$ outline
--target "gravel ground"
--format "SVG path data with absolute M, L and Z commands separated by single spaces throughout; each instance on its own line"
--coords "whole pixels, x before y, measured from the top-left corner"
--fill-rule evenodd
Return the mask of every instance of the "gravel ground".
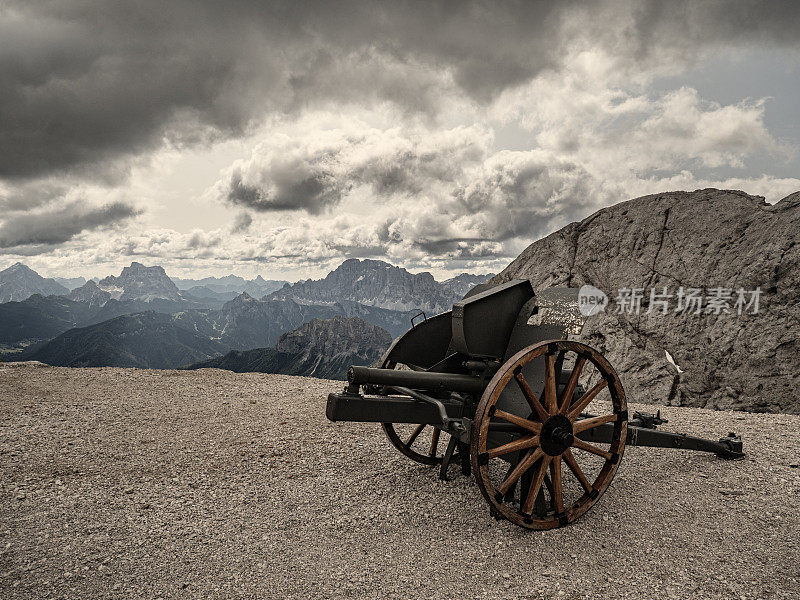
M 800 598 L 800 544 L 797 521 L 800 507 L 800 417 L 667 408 L 668 429 L 717 437 L 733 429 L 745 437 L 746 460 L 726 461 L 698 453 L 629 448 L 611 488 L 588 514 L 564 529 L 533 533 L 493 519 L 473 480 L 463 477 L 442 483 L 431 469 L 416 465 L 392 450 L 375 424 L 329 423 L 324 416 L 325 395 L 342 383 L 305 378 L 206 370 L 192 372 L 55 368 L 0 365 L 0 597 L 5 598 L 565 598 Z

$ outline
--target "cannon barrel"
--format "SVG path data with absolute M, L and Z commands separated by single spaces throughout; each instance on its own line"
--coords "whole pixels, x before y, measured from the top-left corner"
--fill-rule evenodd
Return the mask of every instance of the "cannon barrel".
M 487 383 L 485 380 L 467 375 L 459 374 L 419 371 L 372 368 L 360 366 L 352 366 L 348 372 L 348 380 L 351 385 L 361 385 L 366 384 L 402 387 L 432 391 L 451 391 L 481 394 L 485 388 Z

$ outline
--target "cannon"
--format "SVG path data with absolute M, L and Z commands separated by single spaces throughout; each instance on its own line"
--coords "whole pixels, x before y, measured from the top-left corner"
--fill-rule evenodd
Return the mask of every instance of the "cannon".
M 744 457 L 741 437 L 731 433 L 717 441 L 656 429 L 666 421 L 659 413 L 629 412 L 622 382 L 610 363 L 596 348 L 566 338 L 580 329 L 577 289 L 553 288 L 537 295 L 528 280 L 513 280 L 503 284 L 477 286 L 449 311 L 429 318 L 421 312 L 406 333 L 394 341 L 378 368 L 354 366 L 349 369 L 347 385 L 342 392 L 328 394 L 325 416 L 332 421 L 379 422 L 392 445 L 410 460 L 439 468 L 439 477 L 447 480 L 450 466 L 459 466 L 463 475 L 473 474 L 493 516 L 529 529 L 548 529 L 566 526 L 588 511 L 609 487 L 628 445 L 698 450 L 730 459 Z

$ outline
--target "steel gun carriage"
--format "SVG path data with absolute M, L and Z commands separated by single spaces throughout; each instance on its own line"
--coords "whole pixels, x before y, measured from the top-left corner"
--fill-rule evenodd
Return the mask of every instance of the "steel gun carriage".
M 716 441 L 655 429 L 665 421 L 660 414 L 629 413 L 624 390 L 617 373 L 601 353 L 588 345 L 566 339 L 570 328 L 569 311 L 561 311 L 561 322 L 545 319 L 544 312 L 560 313 L 559 305 L 577 309 L 577 290 L 556 287 L 537 297 L 528 280 L 515 280 L 493 287 L 479 286 L 445 313 L 422 320 L 395 341 L 385 355 L 381 368 L 351 366 L 344 391 L 328 395 L 326 414 L 331 421 L 380 422 L 390 442 L 405 456 L 420 463 L 439 467 L 440 477 L 447 480 L 449 465 L 459 463 L 463 474 L 473 473 L 492 515 L 530 529 L 551 529 L 571 523 L 592 507 L 612 482 L 627 445 L 687 449 L 714 453 L 723 458 L 743 457 L 741 438 L 732 433 Z

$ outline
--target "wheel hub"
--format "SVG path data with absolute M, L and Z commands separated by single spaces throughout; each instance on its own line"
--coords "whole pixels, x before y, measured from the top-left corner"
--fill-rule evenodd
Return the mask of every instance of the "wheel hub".
M 543 425 L 540 435 L 540 444 L 543 451 L 550 456 L 558 456 L 564 453 L 572 444 L 574 439 L 572 423 L 565 415 L 552 415 Z

